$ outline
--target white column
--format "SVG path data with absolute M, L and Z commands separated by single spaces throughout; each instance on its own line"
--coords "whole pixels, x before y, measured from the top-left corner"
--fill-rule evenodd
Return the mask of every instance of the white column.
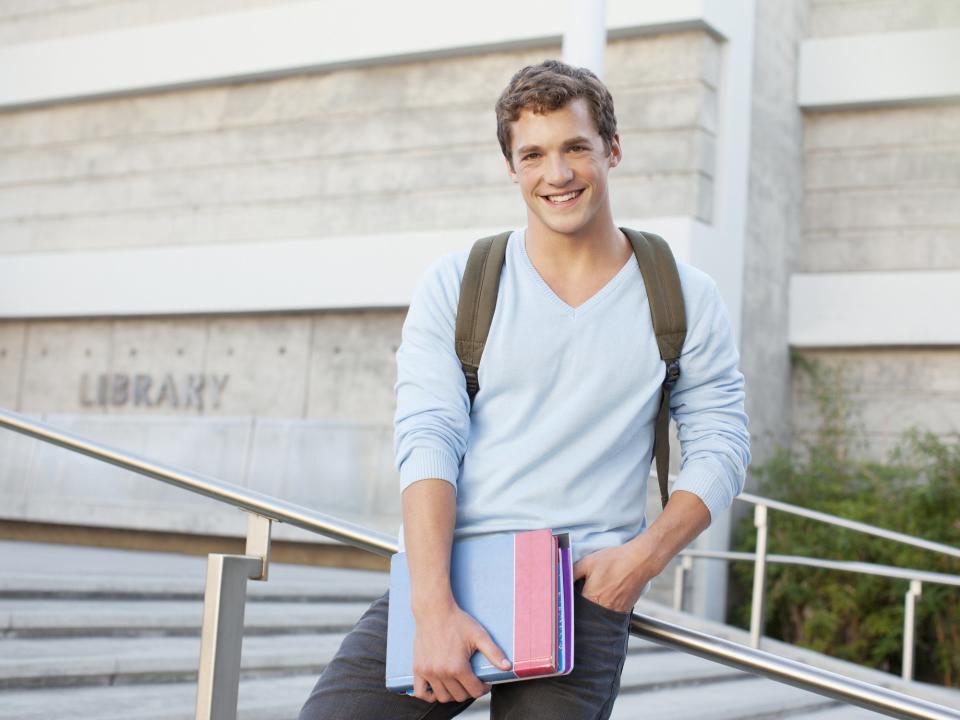
M 606 40 L 606 0 L 567 0 L 567 22 L 562 44 L 562 58 L 565 63 L 579 67 L 585 67 L 593 71 L 599 78 L 603 77 Z

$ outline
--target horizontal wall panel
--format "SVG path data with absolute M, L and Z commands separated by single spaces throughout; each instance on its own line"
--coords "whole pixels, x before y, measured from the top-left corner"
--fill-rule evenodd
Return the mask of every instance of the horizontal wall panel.
M 960 270 L 945 271 L 829 273 L 793 275 L 790 288 L 789 337 L 791 347 L 830 348 L 880 346 L 960 346 L 960 318 L 956 315 L 960 304 Z
M 810 39 L 801 43 L 798 90 L 798 104 L 807 110 L 865 105 L 902 104 L 960 97 L 960 29 L 943 29 Z
M 797 268 L 799 272 L 890 271 L 915 270 L 960 270 L 960 226 L 953 227 L 871 228 L 849 231 L 826 231 L 807 234 L 800 249 Z
M 480 4 L 449 3 L 442 0 L 420 0 L 412 9 L 410 3 L 387 3 L 376 0 L 328 0 L 285 4 L 9 46 L 0 49 L 0 108 L 264 77 L 309 71 L 520 47 L 538 47 L 559 42 L 567 21 L 565 12 L 546 0 L 513 3 L 502 0 Z M 612 37 L 674 29 L 711 27 L 702 2 L 687 0 L 664 4 L 609 0 L 608 27 Z M 729 18 L 714 10 L 719 28 L 712 28 L 718 35 Z M 411 22 L 412 12 L 430 22 Z
M 0 256 L 0 318 L 82 317 L 234 313 L 353 308 L 402 307 L 408 305 L 418 278 L 435 259 L 446 253 L 466 250 L 475 239 L 505 228 L 460 228 L 454 230 L 339 236 L 302 240 L 24 253 Z M 738 307 L 739 285 L 715 230 L 686 216 L 622 220 L 622 224 L 659 233 L 669 240 L 678 259 L 699 266 L 715 278 L 731 307 Z
M 0 258 L 0 317 L 76 317 L 80 316 L 244 312 L 355 307 L 384 307 L 408 305 L 417 278 L 434 258 L 466 246 L 484 230 L 452 232 L 368 235 L 287 241 L 18 254 Z

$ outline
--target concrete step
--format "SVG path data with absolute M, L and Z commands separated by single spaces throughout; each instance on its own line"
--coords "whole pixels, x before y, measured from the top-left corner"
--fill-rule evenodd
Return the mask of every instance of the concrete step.
M 3 641 L 3 655 L 0 659 L 0 688 L 40 686 L 89 685 L 109 685 L 148 682 L 166 682 L 195 679 L 198 665 L 199 641 L 193 637 L 161 637 L 152 639 L 134 638 L 59 638 L 9 639 Z M 244 639 L 241 668 L 250 675 L 321 671 L 340 645 L 342 633 L 248 637 Z
M 152 637 L 109 637 L 11 638 L 3 640 L 0 661 L 0 688 L 73 686 L 78 685 L 112 685 L 151 682 L 170 682 L 195 678 L 199 654 L 198 637 L 176 636 Z M 321 672 L 338 648 L 344 633 L 344 629 L 339 632 L 254 635 L 244 638 L 241 668 L 246 676 L 254 676 Z M 705 678 L 725 676 L 726 670 L 693 657 L 683 656 L 669 660 L 661 659 L 667 654 L 651 643 L 639 641 L 631 645 L 631 655 L 657 656 L 643 669 L 644 683 L 696 682 L 701 674 Z M 354 621 L 366 606 L 354 606 L 350 614 L 344 605 L 343 618 L 351 615 Z
M 0 541 L 0 599 L 34 598 L 67 599 L 202 599 L 206 572 L 206 557 L 7 541 Z M 268 582 L 248 582 L 248 597 L 276 601 L 336 600 L 341 601 L 371 601 L 385 592 L 389 582 L 387 573 L 378 572 L 272 563 Z
M 192 718 L 199 647 L 198 637 L 205 558 L 82 548 L 64 548 L 0 542 L 0 720 L 71 717 L 107 720 L 114 718 Z M 255 719 L 294 717 L 323 668 L 339 646 L 343 634 L 387 585 L 387 575 L 379 573 L 273 564 L 269 583 L 249 582 L 239 717 Z M 708 720 L 802 717 L 811 720 L 865 719 L 876 715 L 632 637 L 614 718 L 663 717 Z M 780 654 L 902 690 L 913 690 L 943 704 L 959 696 L 954 691 L 921 687 L 796 648 L 765 640 L 765 647 Z M 739 642 L 746 641 L 743 631 L 699 620 L 641 600 L 638 611 Z M 488 716 L 488 699 L 483 699 L 461 717 L 474 719 Z
M 139 684 L 135 679 L 149 677 L 143 671 L 157 673 L 164 667 L 168 672 L 181 660 L 173 652 L 155 653 L 148 667 L 142 655 L 116 653 L 117 666 L 111 687 L 44 688 L 42 694 L 21 689 L 0 691 L 0 720 L 58 717 L 68 709 L 76 709 L 76 715 L 95 720 L 124 717 L 191 717 L 196 688 L 192 682 L 174 682 L 158 684 Z M 623 694 L 657 695 L 666 688 L 686 688 L 688 692 L 699 692 L 689 687 L 710 685 L 710 693 L 730 681 L 735 685 L 751 682 L 745 674 L 681 653 L 658 650 L 639 642 L 627 659 L 622 679 Z M 241 683 L 241 717 L 259 718 L 292 717 L 303 702 L 321 670 L 316 667 L 312 673 L 272 677 L 245 677 Z M 247 673 L 256 672 L 255 663 L 274 672 L 283 667 L 291 668 L 295 662 L 316 661 L 323 656 L 330 657 L 340 642 L 338 636 L 325 636 L 327 641 L 307 636 L 286 636 L 286 643 L 258 643 L 255 637 L 244 645 L 244 666 Z M 483 698 L 470 711 L 470 715 L 485 716 L 488 698 Z M 56 670 L 62 673 L 73 670 L 62 663 Z
M 623 689 L 614 706 L 611 720 L 634 720 L 638 718 L 669 718 L 673 720 L 745 720 L 786 716 L 802 709 L 808 711 L 832 707 L 836 704 L 827 698 L 763 678 L 750 678 L 740 681 L 714 684 L 700 688 L 677 687 L 646 693 Z
M 41 692 L 26 690 L 0 691 L 0 720 L 52 720 L 60 718 L 82 718 L 89 720 L 193 720 L 196 695 L 195 682 L 160 684 L 138 684 L 110 687 L 55 688 L 45 689 Z M 273 718 L 289 720 L 295 717 L 316 681 L 316 675 L 296 676 L 245 680 L 241 682 L 238 718 L 245 720 L 262 720 Z
M 741 720 L 791 716 L 800 711 L 812 720 L 820 720 L 818 715 L 810 713 L 819 708 L 834 709 L 834 703 L 818 696 L 762 679 L 748 679 L 734 682 L 705 685 L 696 688 L 680 687 L 648 692 L 623 691 L 614 706 L 614 720 L 634 720 L 638 718 L 670 718 L 674 720 Z M 0 720 L 49 720 L 53 718 L 82 717 L 88 720 L 128 720 L 131 716 L 143 720 L 188 720 L 193 717 L 195 686 L 191 683 L 173 683 L 164 685 L 132 685 L 102 688 L 66 688 L 46 690 L 41 694 L 20 691 L 0 693 Z M 246 679 L 241 683 L 238 717 L 242 720 L 288 720 L 295 716 L 316 681 L 316 675 L 301 675 L 285 677 Z M 489 717 L 489 696 L 485 696 L 459 716 L 465 720 L 476 720 Z M 831 715 L 829 719 L 849 716 Z
M 167 599 L 194 600 L 203 598 L 205 567 L 196 576 L 176 577 L 133 577 L 113 574 L 95 575 L 46 574 L 40 573 L 10 575 L 0 573 L 0 598 L 5 599 Z M 338 601 L 372 601 L 388 589 L 388 577 L 383 573 L 324 568 L 310 568 L 315 572 L 309 580 L 287 579 L 271 577 L 268 582 L 249 581 L 248 586 L 248 598 L 278 601 L 302 601 L 315 600 Z M 271 575 L 279 566 L 271 566 Z
M 90 637 L 118 636 L 199 635 L 202 619 L 202 601 L 162 600 L 51 600 L 1 599 L 0 604 L 0 637 L 16 638 L 85 636 Z M 368 606 L 367 602 L 334 602 L 327 600 L 304 602 L 265 602 L 253 600 L 247 602 L 245 616 L 245 634 L 344 632 L 351 627 Z

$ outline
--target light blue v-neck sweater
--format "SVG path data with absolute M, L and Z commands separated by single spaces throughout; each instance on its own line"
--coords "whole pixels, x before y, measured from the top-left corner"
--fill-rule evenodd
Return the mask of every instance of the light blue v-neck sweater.
M 577 308 L 570 307 L 551 290 L 528 258 L 522 229 L 510 236 L 494 318 L 479 370 L 479 390 L 471 413 L 464 377 L 453 343 L 460 284 L 469 252 L 444 256 L 425 273 L 412 300 L 397 355 L 395 446 L 402 490 L 419 479 L 443 478 L 457 490 L 456 539 L 491 532 L 547 528 L 571 531 L 575 560 L 593 551 L 629 541 L 646 527 L 645 504 L 656 415 L 664 374 L 638 263 L 632 256 L 606 286 Z M 726 509 L 743 486 L 750 451 L 739 361 L 722 300 L 712 279 L 694 268 L 679 264 L 689 329 L 681 357 L 681 375 L 670 400 L 680 442 L 681 468 L 674 490 L 687 490 L 701 497 L 713 517 Z

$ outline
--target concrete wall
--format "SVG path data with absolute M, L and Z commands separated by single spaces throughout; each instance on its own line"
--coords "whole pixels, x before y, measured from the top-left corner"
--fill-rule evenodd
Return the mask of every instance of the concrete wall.
M 493 102 L 512 73 L 523 65 L 560 54 L 554 47 L 310 73 L 272 79 L 90 100 L 0 112 L 0 253 L 87 252 L 95 249 L 272 241 L 392 231 L 421 231 L 523 224 L 524 205 L 506 174 L 494 133 Z M 298 313 L 203 316 L 13 320 L 0 322 L 0 404 L 135 452 L 282 496 L 392 532 L 399 517 L 392 453 L 394 358 L 404 310 L 336 312 L 319 309 Z M 612 198 L 618 217 L 690 217 L 709 223 L 712 214 L 719 48 L 716 38 L 699 30 L 621 39 L 608 44 L 606 79 L 616 99 L 625 159 L 616 172 Z M 183 493 L 17 438 L 6 438 L 0 453 L 0 512 L 8 518 L 234 534 L 242 531 L 240 517 L 216 512 L 205 500 L 182 500 Z M 211 1 L 200 3 L 8 3 L 0 8 L 0 42 L 23 42 L 169 20 L 254 5 Z
M 806 113 L 804 120 L 804 175 L 803 238 L 797 266 L 805 272 L 960 270 L 960 100 L 931 104 L 912 104 Z M 960 347 L 933 348 L 883 348 L 867 350 L 806 350 L 801 355 L 832 368 L 842 368 L 852 400 L 853 422 L 863 433 L 868 444 L 857 451 L 881 458 L 906 428 L 921 427 L 943 435 L 960 431 L 960 395 L 955 381 L 960 364 Z M 960 27 L 960 5 L 949 0 L 925 0 L 906 4 L 877 0 L 849 2 L 815 0 L 811 3 L 809 24 L 811 36 L 846 35 Z M 817 420 L 814 390 L 806 373 L 795 372 L 793 386 L 796 408 L 793 417 L 798 439 L 808 439 Z M 948 323 L 956 323 L 954 309 L 929 305 L 923 310 Z
M 394 361 L 404 311 L 370 311 L 308 315 L 157 319 L 0 322 L 0 403 L 79 435 L 168 464 L 266 492 L 388 532 L 395 532 L 400 511 L 392 449 Z M 5 431 L 0 436 L 0 516 L 9 519 L 232 535 L 245 531 L 241 514 L 204 499 Z M 278 538 L 317 539 L 281 526 Z
M 0 323 L 0 362 L 4 363 L 0 388 L 5 407 L 26 413 L 88 413 L 131 416 L 130 421 L 143 414 L 184 416 L 253 415 L 260 417 L 309 419 L 383 426 L 391 424 L 395 374 L 394 354 L 399 343 L 403 310 L 228 317 L 53 320 Z
M 831 376 L 841 378 L 850 424 L 858 443 L 851 449 L 857 455 L 881 459 L 896 446 L 905 431 L 916 429 L 955 439 L 960 425 L 960 352 L 954 349 L 890 349 L 881 350 L 807 351 L 802 356 L 825 368 Z M 816 388 L 808 373 L 799 370 L 794 373 L 793 388 L 795 403 L 794 419 L 797 445 L 813 440 L 819 417 Z
M 804 138 L 806 175 L 803 223 L 804 231 L 800 267 L 809 272 L 947 269 L 960 268 L 960 101 L 950 104 L 847 111 L 809 113 L 806 118 Z
M 218 12 L 225 12 L 273 4 L 276 0 L 169 0 L 165 2 L 143 2 L 139 0 L 4 0 L 0 5 L 0 45 L 32 42 L 148 24 L 173 21 Z
M 796 70 L 799 45 L 804 35 L 807 18 L 806 0 L 760 0 L 757 5 L 750 153 L 750 173 L 747 242 L 745 247 L 742 367 L 747 383 L 747 409 L 751 422 L 752 450 L 755 464 L 763 461 L 775 447 L 789 445 L 791 425 L 790 363 L 787 339 L 788 287 L 800 241 L 803 194 L 803 117 L 796 103 Z
M 810 7 L 808 37 L 824 37 L 881 33 L 928 29 L 960 25 L 960 5 L 950 0 L 912 0 L 908 3 L 895 0 L 809 0 Z
M 0 176 L 0 234 L 3 252 L 322 237 L 337 234 L 522 224 L 523 204 L 508 179 L 495 141 L 492 105 L 513 71 L 552 54 L 557 50 L 506 53 L 295 76 L 282 79 L 84 102 L 0 113 L 0 147 L 6 156 Z M 716 43 L 703 33 L 689 32 L 610 43 L 607 80 L 616 96 L 626 156 L 618 171 L 613 203 L 620 217 L 684 215 L 710 220 L 713 102 L 717 58 Z

